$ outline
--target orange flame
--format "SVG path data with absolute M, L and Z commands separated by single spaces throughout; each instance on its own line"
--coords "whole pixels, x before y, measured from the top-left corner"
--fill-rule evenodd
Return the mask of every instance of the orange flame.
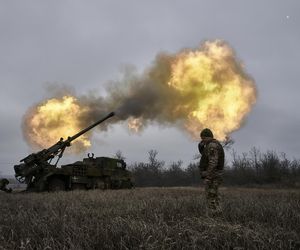
M 128 119 L 128 127 L 131 132 L 135 132 L 136 133 L 140 132 L 141 129 L 143 125 L 142 119 L 138 118 L 134 118 L 132 117 Z
M 58 141 L 61 137 L 66 138 L 75 134 L 80 131 L 82 127 L 80 123 L 80 118 L 88 109 L 85 107 L 81 107 L 75 97 L 69 96 L 65 96 L 60 99 L 52 98 L 39 105 L 35 109 L 30 115 L 26 117 L 27 130 L 27 136 L 32 145 L 36 146 L 40 148 L 46 148 L 52 145 Z M 74 143 L 76 149 L 89 147 L 91 145 L 87 135 L 85 134 L 78 138 Z
M 185 102 L 179 104 L 181 111 L 184 109 L 187 115 L 184 126 L 191 134 L 194 138 L 199 137 L 199 132 L 206 127 L 210 128 L 214 133 L 216 138 L 223 140 L 231 132 L 239 128 L 245 116 L 251 109 L 256 100 L 256 91 L 253 80 L 249 77 L 244 77 L 243 67 L 234 59 L 234 52 L 228 45 L 221 41 L 205 42 L 200 49 L 196 51 L 183 52 L 177 55 L 172 67 L 171 79 L 168 84 L 171 87 L 176 89 L 179 93 L 181 97 L 190 97 L 184 98 Z

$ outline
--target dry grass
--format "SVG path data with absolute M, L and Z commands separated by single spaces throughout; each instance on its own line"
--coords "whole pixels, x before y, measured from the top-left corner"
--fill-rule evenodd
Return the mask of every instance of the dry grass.
M 143 188 L 145 189 L 97 191 L 78 191 L 70 192 L 30 194 L 0 194 L 0 249 L 300 249 L 300 191 L 294 190 L 227 189 L 222 189 L 223 208 L 224 212 L 222 216 L 215 218 L 207 218 L 203 192 L 198 188 Z

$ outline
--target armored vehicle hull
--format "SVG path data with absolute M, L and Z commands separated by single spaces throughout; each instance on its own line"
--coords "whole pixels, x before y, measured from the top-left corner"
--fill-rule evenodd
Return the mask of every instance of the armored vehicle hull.
M 101 123 L 115 115 L 113 112 L 112 112 L 88 127 L 82 130 L 73 136 L 69 137 L 65 140 L 62 138 L 56 143 L 50 147 L 29 155 L 20 161 L 22 163 L 14 166 L 15 176 L 21 183 L 27 184 L 27 191 L 55 191 L 81 189 L 94 189 L 98 188 L 103 189 L 108 189 L 131 188 L 133 185 L 130 173 L 126 168 L 126 163 L 122 160 L 105 157 L 100 157 L 94 158 L 94 155 L 77 162 L 57 167 L 57 164 L 67 147 L 71 146 L 71 142 Z M 55 164 L 51 164 L 51 161 L 55 158 L 57 159 Z
M 43 168 L 43 171 L 28 185 L 27 190 L 30 191 L 54 191 L 75 190 L 79 189 L 83 190 L 94 189 L 115 189 L 132 188 L 133 184 L 131 174 L 126 168 L 126 164 L 124 161 L 112 158 L 104 157 L 90 157 L 88 158 L 84 158 L 83 161 L 78 161 L 71 164 L 63 165 L 59 168 L 52 165 Z

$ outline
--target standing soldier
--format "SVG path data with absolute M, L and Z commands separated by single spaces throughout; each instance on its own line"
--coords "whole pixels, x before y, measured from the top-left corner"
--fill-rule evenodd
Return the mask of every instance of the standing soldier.
M 221 212 L 221 208 L 219 203 L 219 199 L 218 188 L 222 180 L 222 171 L 224 167 L 224 151 L 222 146 L 219 141 L 213 138 L 213 134 L 211 130 L 206 128 L 200 132 L 201 141 L 198 145 L 198 148 L 201 155 L 200 166 L 199 166 L 202 180 L 204 178 L 205 188 L 205 192 L 207 204 L 209 211 L 213 214 L 217 214 Z
M 10 187 L 9 190 L 6 186 L 10 183 L 9 182 L 8 180 L 4 178 L 5 179 L 0 179 L 0 190 L 3 191 L 8 192 L 8 193 L 12 192 L 12 190 Z

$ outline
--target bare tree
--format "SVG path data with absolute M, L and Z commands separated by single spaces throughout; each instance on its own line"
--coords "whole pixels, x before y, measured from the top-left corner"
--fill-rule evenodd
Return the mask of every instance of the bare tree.
M 125 160 L 126 158 L 123 154 L 121 150 L 119 150 L 115 153 L 114 157 L 120 160 Z
M 225 141 L 224 141 L 221 143 L 224 149 L 227 150 L 231 149 L 233 144 L 234 144 L 235 141 L 230 137 L 228 136 L 226 136 Z
M 261 153 L 259 149 L 255 147 L 252 147 L 250 151 L 250 155 L 252 164 L 253 165 L 257 175 L 259 174 L 260 167 L 259 160 L 261 157 Z
M 198 153 L 193 156 L 193 160 L 199 160 L 201 158 L 201 154 L 199 153 Z
M 158 170 L 162 168 L 164 166 L 165 162 L 163 161 L 159 161 L 157 158 L 158 151 L 153 149 L 148 152 L 149 156 L 148 155 L 149 167 L 153 168 L 151 169 L 156 169 Z

